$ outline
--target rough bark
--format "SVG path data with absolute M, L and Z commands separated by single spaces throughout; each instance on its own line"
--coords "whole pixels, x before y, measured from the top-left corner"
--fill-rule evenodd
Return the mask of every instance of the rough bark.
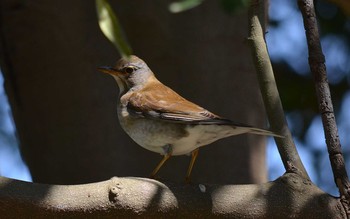
M 318 29 L 316 16 L 313 1 L 309 0 L 298 0 L 298 4 L 302 14 L 307 41 L 309 56 L 309 63 L 315 84 L 316 94 L 323 125 L 325 137 L 332 169 L 336 185 L 337 185 L 344 202 L 348 209 L 347 213 L 350 215 L 349 205 L 350 201 L 350 184 L 345 166 L 344 158 L 343 156 L 335 118 L 331 94 L 329 87 L 325 62 L 325 57 L 322 51 Z
M 323 192 L 309 181 L 296 174 L 289 173 L 272 182 L 262 184 L 240 185 L 211 185 L 162 183 L 151 179 L 128 177 L 115 177 L 106 181 L 82 185 L 54 185 L 36 184 L 18 181 L 0 177 L 0 210 L 1 218 L 37 218 L 60 217 L 83 218 L 148 218 L 152 217 L 161 218 L 267 218 L 345 218 L 345 213 L 338 198 L 333 197 Z
M 0 3 L 1 41 L 0 45 L 1 67 L 5 76 L 5 84 L 13 111 L 20 140 L 22 153 L 36 182 L 59 184 L 71 184 L 104 180 L 114 175 L 125 176 L 147 176 L 162 157 L 138 146 L 123 132 L 118 123 L 116 113 L 117 88 L 113 79 L 98 72 L 96 67 L 106 65 L 113 65 L 118 56 L 117 52 L 100 31 L 96 16 L 95 1 L 77 0 L 73 1 L 17 0 L 2 0 Z M 171 14 L 167 9 L 170 1 L 159 0 L 150 2 L 140 1 L 119 0 L 110 2 L 117 13 L 135 53 L 146 61 L 160 80 L 187 98 L 218 114 L 236 121 L 260 127 L 264 127 L 266 121 L 256 78 L 249 55 L 249 50 L 244 43 L 247 32 L 246 13 L 233 16 L 225 14 L 217 1 L 206 1 L 200 6 L 190 11 L 178 14 Z M 215 183 L 249 183 L 266 181 L 264 137 L 251 135 L 244 135 L 217 142 L 201 149 L 192 177 L 194 181 L 203 181 Z M 183 181 L 189 160 L 187 156 L 172 158 L 160 172 L 160 177 L 174 181 Z

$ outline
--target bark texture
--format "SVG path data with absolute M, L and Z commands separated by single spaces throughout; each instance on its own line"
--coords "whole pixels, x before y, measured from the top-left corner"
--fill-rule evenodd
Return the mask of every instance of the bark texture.
M 225 185 L 193 184 L 189 185 L 169 183 L 162 183 L 151 179 L 128 177 L 115 177 L 106 181 L 82 185 L 56 185 L 34 184 L 4 178 L 0 178 L 0 210 L 1 218 L 45 218 L 52 217 L 91 218 L 214 218 L 253 218 L 257 219 L 264 218 L 315 218 L 319 219 L 326 218 L 345 218 L 345 213 L 339 200 L 323 192 L 309 181 L 296 174 L 289 173 L 272 182 L 262 184 L 238 185 Z
M 298 4 L 302 14 L 303 18 L 309 54 L 309 63 L 315 84 L 316 94 L 323 125 L 325 137 L 333 173 L 334 174 L 335 182 L 339 189 L 341 196 L 343 196 L 346 206 L 350 209 L 349 205 L 350 201 L 350 184 L 345 166 L 344 158 L 342 153 L 340 141 L 334 113 L 333 105 L 328 81 L 324 55 L 322 51 L 318 29 L 316 16 L 313 1 L 309 0 L 298 0 Z M 348 215 L 350 215 L 350 210 L 348 210 Z
M 77 0 L 73 1 L 17 0 L 1 0 L 0 5 L 0 53 L 1 67 L 5 76 L 5 84 L 13 111 L 21 145 L 22 154 L 30 168 L 34 181 L 43 183 L 62 184 L 83 183 L 104 180 L 116 175 L 121 176 L 148 176 L 162 157 L 138 146 L 123 132 L 118 123 L 116 111 L 117 86 L 113 79 L 96 71 L 97 66 L 112 65 L 120 57 L 100 31 L 96 16 L 95 1 Z M 144 59 L 156 74 L 160 80 L 187 98 L 218 114 L 236 121 L 260 127 L 265 127 L 265 118 L 256 78 L 249 55 L 249 50 L 243 42 L 247 34 L 246 13 L 231 16 L 225 13 L 217 1 L 206 1 L 200 6 L 192 10 L 178 14 L 171 14 L 167 9 L 170 1 L 159 0 L 150 2 L 140 1 L 119 0 L 110 2 L 117 13 L 136 55 Z M 215 183 L 249 183 L 266 181 L 264 137 L 251 135 L 242 135 L 215 143 L 200 150 L 200 154 L 193 172 L 193 180 Z M 183 181 L 190 158 L 185 156 L 172 158 L 160 172 L 160 177 L 173 181 Z

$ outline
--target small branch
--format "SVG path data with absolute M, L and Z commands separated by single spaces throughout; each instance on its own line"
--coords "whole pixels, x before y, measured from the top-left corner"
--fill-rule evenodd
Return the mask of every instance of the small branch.
M 345 163 L 343 157 L 336 123 L 334 113 L 328 81 L 325 63 L 325 58 L 323 54 L 320 42 L 316 17 L 313 2 L 312 0 L 298 0 L 298 4 L 302 14 L 306 33 L 307 42 L 309 53 L 309 63 L 311 71 L 313 75 L 319 107 L 322 118 L 325 137 L 331 164 L 336 184 L 342 197 L 349 201 L 350 201 L 350 185 L 345 167 Z
M 288 172 L 295 171 L 307 179 L 310 179 L 302 163 L 297 151 L 285 118 L 284 112 L 275 80 L 271 63 L 268 53 L 266 43 L 264 37 L 264 32 L 263 27 L 265 27 L 264 5 L 265 1 L 253 0 L 249 9 L 249 37 L 248 39 L 251 47 L 252 55 L 258 78 L 259 83 L 270 125 L 272 130 L 286 137 L 284 138 L 275 138 L 276 143 L 283 163 L 285 168 Z
M 79 185 L 49 185 L 24 182 L 0 177 L 0 212 L 1 218 L 60 218 L 64 217 L 75 218 L 344 218 L 345 213 L 338 198 L 333 197 L 323 192 L 309 181 L 293 173 L 284 175 L 273 182 L 255 185 L 209 185 L 162 183 L 151 179 L 130 177 L 115 177 L 106 181 L 95 183 Z

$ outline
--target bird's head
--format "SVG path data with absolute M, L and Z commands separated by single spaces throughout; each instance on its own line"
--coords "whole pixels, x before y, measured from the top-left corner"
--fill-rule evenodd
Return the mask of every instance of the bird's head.
M 99 67 L 98 70 L 104 73 L 109 74 L 114 77 L 118 84 L 121 94 L 126 92 L 132 88 L 138 88 L 136 87 L 142 88 L 146 84 L 147 84 L 149 80 L 153 78 L 154 76 L 153 72 L 152 72 L 144 61 L 136 56 L 132 55 L 127 58 L 122 58 L 116 62 L 115 67 Z

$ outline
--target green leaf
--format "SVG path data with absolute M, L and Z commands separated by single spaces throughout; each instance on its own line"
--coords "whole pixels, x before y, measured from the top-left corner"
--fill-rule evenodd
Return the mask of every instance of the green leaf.
M 183 1 L 175 2 L 171 3 L 169 6 L 169 11 L 173 13 L 177 13 L 185 11 L 193 8 L 201 4 L 204 0 L 181 0 Z
M 96 0 L 96 6 L 99 24 L 100 28 L 104 34 L 113 44 L 117 49 L 121 55 L 123 57 L 127 57 L 131 55 L 132 54 L 132 50 L 130 46 L 128 44 L 124 33 L 115 13 L 113 11 L 110 5 L 107 0 Z

